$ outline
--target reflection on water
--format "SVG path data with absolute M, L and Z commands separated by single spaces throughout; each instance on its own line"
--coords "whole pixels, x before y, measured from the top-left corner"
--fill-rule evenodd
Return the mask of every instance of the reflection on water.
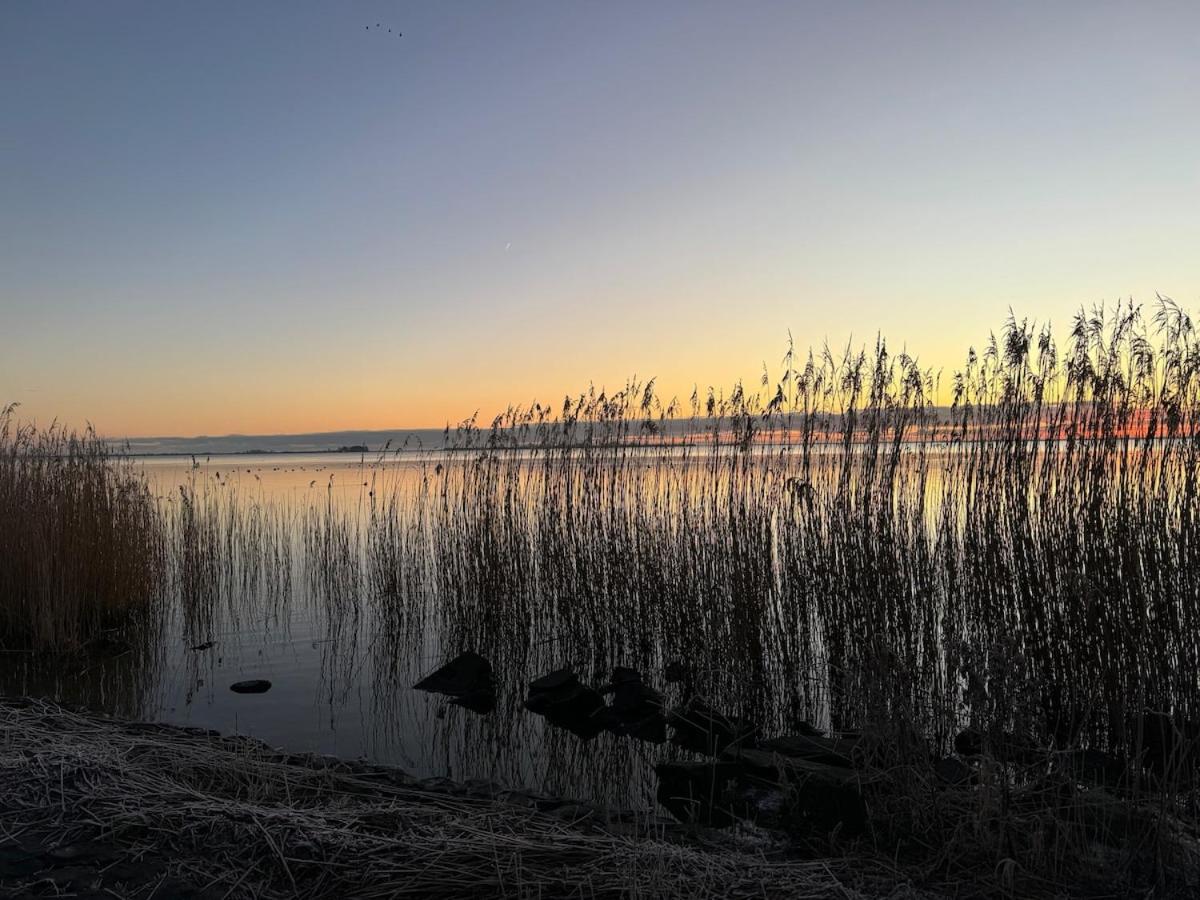
M 1088 702 L 1097 682 L 1108 698 L 1131 696 L 1135 682 L 1185 702 L 1187 686 L 1154 681 L 1156 659 L 1114 667 L 1116 641 L 1155 642 L 1154 628 L 1116 634 L 1134 607 L 1161 611 L 1188 583 L 1189 546 L 1172 547 L 1146 529 L 1177 533 L 1181 509 L 1151 463 L 1132 484 L 1121 469 L 1098 480 L 1107 494 L 1062 487 L 1070 460 L 1037 471 L 1037 454 L 986 482 L 962 450 L 923 444 L 851 460 L 838 453 L 793 459 L 770 447 L 751 453 L 620 449 L 598 453 L 359 456 L 341 453 L 140 460 L 174 532 L 173 597 L 159 630 L 124 654 L 50 667 L 18 654 L 3 661 L 3 690 L 46 695 L 120 714 L 249 734 L 276 745 L 396 764 L 417 775 L 476 778 L 636 807 L 652 803 L 651 762 L 674 751 L 603 733 L 590 743 L 551 727 L 521 707 L 530 679 L 569 664 L 592 686 L 605 683 L 615 665 L 635 667 L 673 703 L 695 693 L 778 734 L 810 719 L 828 727 L 856 727 L 863 708 L 920 711 L 917 726 L 943 744 L 953 726 L 940 717 L 970 695 L 970 654 L 1012 640 L 1010 665 L 993 672 L 988 704 L 1012 722 L 1018 708 Z M 481 717 L 410 686 L 449 657 L 470 648 L 496 667 L 496 712 Z M 1071 726 L 1111 740 L 1116 724 L 1097 703 L 1093 718 Z M 266 695 L 233 694 L 230 684 L 253 677 L 273 682 Z M 1098 604 L 1098 585 L 1120 585 L 1119 603 Z M 1040 683 L 1056 685 L 1051 699 L 1021 693 Z M 683 673 L 677 685 L 664 683 L 668 663 Z M 1096 515 L 1083 536 L 1078 511 Z M 1112 546 L 1133 555 L 1113 562 Z
M 504 672 L 495 713 L 481 717 L 410 686 L 447 657 L 430 606 L 404 607 L 367 602 L 365 581 L 371 569 L 382 593 L 435 600 L 427 579 L 399 559 L 384 573 L 385 547 L 370 561 L 365 554 L 373 502 L 386 491 L 393 512 L 410 513 L 398 507 L 440 461 L 427 454 L 417 463 L 392 457 L 384 461 L 330 454 L 139 459 L 158 498 L 176 511 L 175 526 L 186 531 L 177 598 L 152 646 L 53 665 L 19 654 L 0 661 L 4 692 L 45 696 L 118 715 L 249 734 L 276 746 L 395 764 L 416 775 L 488 780 L 557 794 L 590 796 L 643 807 L 651 802 L 650 748 L 605 734 L 585 745 L 572 735 L 549 728 L 522 707 L 527 680 L 561 662 L 551 642 Z M 236 694 L 229 685 L 251 677 L 271 680 L 271 691 L 262 695 Z M 376 534 L 376 540 L 403 540 L 400 534 Z M 492 658 L 499 662 L 508 654 L 492 645 Z M 486 635 L 474 642 L 488 654 Z

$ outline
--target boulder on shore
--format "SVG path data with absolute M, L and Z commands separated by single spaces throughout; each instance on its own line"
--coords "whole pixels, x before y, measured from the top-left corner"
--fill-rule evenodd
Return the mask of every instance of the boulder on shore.
M 496 701 L 494 677 L 492 667 L 488 660 L 476 653 L 469 651 L 461 654 L 416 683 L 413 689 L 445 695 L 451 698 L 451 703 L 481 714 L 490 713 L 495 707 Z
M 625 667 L 614 667 L 611 683 L 602 689 L 601 693 L 613 695 L 610 707 L 614 718 L 611 728 L 615 733 L 627 735 L 644 741 L 660 744 L 666 741 L 666 719 L 663 712 L 663 697 L 658 691 L 645 684 L 640 673 L 633 669 Z
M 616 722 L 615 714 L 606 705 L 600 693 L 580 682 L 577 675 L 568 667 L 550 673 L 530 683 L 529 692 L 524 704 L 527 709 L 536 714 L 544 716 L 550 724 L 570 731 L 585 740 L 590 740 L 604 730 L 612 728 Z

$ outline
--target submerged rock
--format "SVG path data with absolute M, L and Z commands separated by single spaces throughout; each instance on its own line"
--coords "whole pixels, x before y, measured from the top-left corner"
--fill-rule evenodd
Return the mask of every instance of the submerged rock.
M 666 722 L 672 727 L 671 743 L 688 750 L 712 756 L 718 755 L 733 746 L 755 746 L 760 731 L 755 724 L 739 718 L 726 716 L 698 699 L 693 698 L 681 709 L 672 712 Z
M 243 694 L 260 694 L 269 691 L 273 684 L 269 680 L 261 679 L 253 679 L 236 682 L 230 685 L 230 690 L 236 693 Z
M 615 714 L 607 707 L 601 694 L 595 690 L 582 684 L 575 673 L 568 667 L 550 673 L 530 683 L 529 692 L 524 704 L 527 709 L 536 714 L 544 716 L 550 724 L 572 732 L 585 740 L 590 740 L 607 728 L 612 728 L 617 722 Z
M 613 714 L 613 720 L 610 726 L 614 733 L 627 735 L 644 741 L 661 744 L 666 741 L 666 719 L 663 712 L 663 697 L 658 691 L 645 684 L 640 673 L 633 669 L 625 667 L 614 667 L 611 683 L 602 690 L 602 694 L 613 694 L 610 708 Z
M 481 714 L 490 713 L 495 707 L 496 701 L 493 671 L 490 662 L 476 653 L 468 651 L 460 655 L 417 682 L 414 689 L 450 696 L 451 703 Z

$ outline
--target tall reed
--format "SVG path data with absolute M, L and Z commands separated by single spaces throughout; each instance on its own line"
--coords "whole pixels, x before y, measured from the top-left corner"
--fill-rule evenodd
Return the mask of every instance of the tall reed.
M 129 464 L 117 458 L 91 428 L 76 434 L 55 425 L 42 429 L 17 422 L 13 405 L 0 408 L 0 640 L 5 650 L 73 650 L 114 628 L 151 624 L 166 597 L 163 587 L 164 539 L 159 515 L 145 481 Z
M 670 661 L 686 661 L 686 686 L 778 730 L 807 718 L 850 729 L 870 719 L 901 719 L 942 748 L 963 724 L 1029 732 L 1040 741 L 1113 747 L 1134 744 L 1141 709 L 1165 710 L 1182 722 L 1200 718 L 1200 685 L 1194 680 L 1200 620 L 1197 469 L 1200 362 L 1193 325 L 1180 307 L 1163 298 L 1149 317 L 1132 305 L 1078 316 L 1061 351 L 1049 330 L 1013 319 L 945 383 L 906 354 L 893 355 L 882 339 L 869 351 L 786 353 L 779 373 L 754 387 L 692 394 L 690 406 L 662 400 L 651 384 L 631 383 L 612 394 L 593 389 L 556 407 L 513 408 L 483 429 L 468 421 L 446 435 L 446 448 L 427 458 L 419 485 L 377 491 L 368 529 L 370 580 L 382 612 L 429 609 L 448 648 L 484 648 L 517 671 L 568 661 L 600 676 L 615 663 L 661 668 Z

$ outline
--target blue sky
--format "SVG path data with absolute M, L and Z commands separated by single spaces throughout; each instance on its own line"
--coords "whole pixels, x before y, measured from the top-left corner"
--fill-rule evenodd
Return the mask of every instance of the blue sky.
M 263 432 L 430 425 L 639 373 L 685 395 L 694 381 L 728 383 L 779 359 L 789 327 L 801 344 L 887 336 L 935 367 L 951 367 L 1009 312 L 1064 323 L 1078 305 L 1165 293 L 1191 306 L 1200 294 L 1200 53 L 1200 8 L 1194 4 L 408 3 L 72 3 L 8 1 L 0 12 L 0 401 L 20 400 L 27 416 L 93 422 L 109 434 Z

